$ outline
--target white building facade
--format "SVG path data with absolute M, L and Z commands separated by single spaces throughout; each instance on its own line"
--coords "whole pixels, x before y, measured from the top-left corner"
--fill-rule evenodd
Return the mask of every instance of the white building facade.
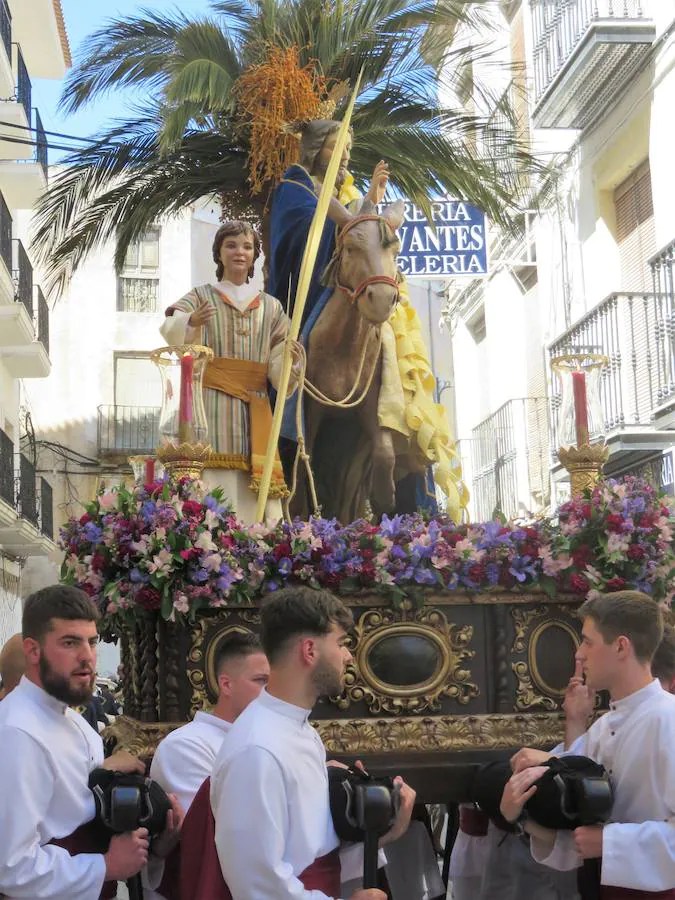
M 458 433 L 466 477 L 472 492 L 471 518 L 486 519 L 497 509 L 508 517 L 554 507 L 568 490 L 567 475 L 556 460 L 560 389 L 549 362 L 553 356 L 571 352 L 597 352 L 609 358 L 600 386 L 606 438 L 610 451 L 606 474 L 642 473 L 672 494 L 675 392 L 675 282 L 673 275 L 675 244 L 675 184 L 671 174 L 675 83 L 675 2 L 668 0 L 514 0 L 500 4 L 501 39 L 506 60 L 516 65 L 509 88 L 519 116 L 518 131 L 540 158 L 559 173 L 555 189 L 544 198 L 538 212 L 524 216 L 519 238 L 494 237 L 490 278 L 451 284 L 443 315 L 452 336 Z
M 51 475 L 39 469 L 35 439 L 37 424 L 27 401 L 30 386 L 50 375 L 49 310 L 33 269 L 26 240 L 20 237 L 19 222 L 22 210 L 30 209 L 48 183 L 48 145 L 38 110 L 32 106 L 32 78 L 62 79 L 71 61 L 60 0 L 0 0 L 0 645 L 21 627 L 21 597 L 31 590 L 30 573 L 34 560 L 55 552 Z

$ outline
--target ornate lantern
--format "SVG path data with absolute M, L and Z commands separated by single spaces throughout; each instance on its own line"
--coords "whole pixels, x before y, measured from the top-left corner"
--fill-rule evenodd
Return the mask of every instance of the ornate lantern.
M 151 359 L 158 366 L 162 382 L 162 405 L 160 414 L 157 458 L 175 478 L 188 477 L 199 478 L 212 449 L 208 441 L 208 428 L 203 399 L 202 381 L 206 365 L 213 357 L 213 350 L 202 345 L 182 345 L 175 347 L 164 347 L 152 352 Z
M 572 496 L 593 488 L 600 478 L 602 467 L 609 455 L 604 436 L 604 417 L 599 390 L 601 373 L 608 360 L 606 356 L 590 353 L 574 353 L 552 358 L 551 367 L 561 380 L 562 392 L 559 420 L 559 442 L 558 457 L 570 474 Z

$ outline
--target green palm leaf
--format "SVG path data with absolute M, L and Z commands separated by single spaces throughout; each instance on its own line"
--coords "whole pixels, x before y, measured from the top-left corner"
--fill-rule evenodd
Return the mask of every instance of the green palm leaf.
M 52 291 L 62 291 L 70 276 L 92 250 L 109 240 L 117 241 L 116 265 L 122 265 L 128 245 L 157 220 L 214 193 L 241 214 L 243 205 L 253 214 L 261 212 L 260 201 L 252 202 L 247 187 L 247 136 L 234 128 L 233 85 L 246 68 L 265 59 L 270 43 L 299 49 L 302 64 L 316 63 L 330 82 L 351 81 L 363 71 L 362 89 L 354 115 L 354 171 L 364 179 L 382 157 L 391 164 L 393 190 L 425 207 L 431 194 L 448 194 L 473 202 L 506 227 L 526 201 L 532 176 L 542 171 L 516 138 L 518 126 L 507 98 L 498 102 L 487 87 L 474 83 L 474 93 L 482 93 L 485 108 L 498 108 L 499 116 L 489 119 L 444 106 L 438 96 L 452 96 L 473 63 L 493 55 L 491 46 L 469 47 L 451 43 L 460 24 L 488 29 L 488 0 L 215 0 L 208 18 L 192 19 L 179 11 L 170 15 L 145 11 L 137 18 L 112 21 L 88 39 L 79 63 L 67 80 L 61 105 L 70 112 L 113 90 L 130 90 L 143 95 L 146 107 L 134 118 L 110 125 L 92 145 L 71 154 L 39 203 L 35 220 L 34 245 Z

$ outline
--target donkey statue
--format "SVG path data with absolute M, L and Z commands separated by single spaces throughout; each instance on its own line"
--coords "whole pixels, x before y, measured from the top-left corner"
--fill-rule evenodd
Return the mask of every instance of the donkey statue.
M 396 500 L 394 469 L 396 457 L 393 432 L 378 423 L 378 408 L 382 371 L 381 329 L 393 312 L 399 296 L 397 261 L 400 245 L 396 232 L 403 220 L 404 207 L 402 201 L 389 205 L 381 216 L 369 201 L 365 201 L 356 216 L 346 211 L 337 239 L 335 253 L 324 275 L 324 282 L 332 291 L 308 337 L 306 377 L 317 393 L 323 395 L 321 403 L 308 394 L 304 398 L 305 437 L 322 514 L 348 523 L 365 513 L 368 501 L 375 515 L 394 512 Z M 301 476 L 297 494 L 290 510 L 305 519 L 312 512 L 305 476 Z

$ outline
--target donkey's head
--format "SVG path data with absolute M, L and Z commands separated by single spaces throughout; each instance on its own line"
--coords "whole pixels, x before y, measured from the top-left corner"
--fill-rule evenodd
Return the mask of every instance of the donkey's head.
M 358 215 L 351 217 L 347 211 L 338 236 L 335 255 L 327 270 L 325 278 L 327 284 L 338 286 L 351 301 L 356 303 L 360 314 L 371 323 L 377 325 L 388 320 L 398 299 L 398 281 L 397 256 L 400 250 L 400 243 L 396 233 L 403 220 L 404 204 L 399 201 L 386 208 L 382 215 L 378 216 L 374 205 L 366 200 Z

